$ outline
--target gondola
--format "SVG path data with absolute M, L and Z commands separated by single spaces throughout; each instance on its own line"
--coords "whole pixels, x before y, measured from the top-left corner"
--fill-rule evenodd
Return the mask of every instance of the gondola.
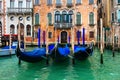
M 19 61 L 24 60 L 22 61 L 31 62 L 32 63 L 41 61 L 42 59 L 46 57 L 46 48 L 45 47 L 41 48 L 36 48 L 32 51 L 23 51 L 18 47 L 17 46 L 16 53 L 16 54 L 19 59 Z
M 68 57 L 70 54 L 70 50 L 68 46 L 67 47 L 67 43 L 66 45 L 64 44 L 57 44 L 50 52 L 50 56 L 53 60 L 57 61 L 61 61 L 67 59 L 68 59 Z
M 84 45 L 85 46 L 81 45 L 75 45 L 74 48 L 74 58 L 80 60 L 84 60 L 88 58 L 90 56 L 92 56 L 93 52 L 93 46 L 92 45 L 88 46 Z

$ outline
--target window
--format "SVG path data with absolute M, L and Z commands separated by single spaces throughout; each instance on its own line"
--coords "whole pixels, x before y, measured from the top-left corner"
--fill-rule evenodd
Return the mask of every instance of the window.
M 68 23 L 72 23 L 72 19 L 73 11 L 69 11 L 68 16 Z
M 72 7 L 72 0 L 67 0 L 67 7 Z
M 57 11 L 55 13 L 55 23 L 60 23 L 61 18 L 60 13 L 61 12 Z
M 10 0 L 10 8 L 14 8 L 14 0 Z
M 48 13 L 48 24 L 51 25 L 52 23 L 52 14 L 50 13 Z
M 94 4 L 94 0 L 89 0 L 89 4 Z
M 2 5 L 2 1 L 0 1 L 0 11 L 1 13 Z
M 26 18 L 28 22 L 29 20 L 30 22 L 31 17 L 29 16 Z
M 114 13 L 112 13 L 112 22 L 114 22 Z
M 94 38 L 94 33 L 95 32 L 91 31 L 89 33 L 89 38 Z
M 22 8 L 23 4 L 23 1 L 18 1 L 18 7 L 21 8 Z
M 76 34 L 77 38 L 81 38 L 81 31 L 77 31 Z
M 38 38 L 38 32 L 34 32 L 34 38 Z
M 89 24 L 91 25 L 92 24 L 93 26 L 94 22 L 94 13 L 92 11 L 89 15 Z
M 51 38 L 52 38 L 52 32 L 48 32 L 48 37 Z
M 22 21 L 23 19 L 22 15 L 21 17 L 20 15 L 19 20 Z
M 39 0 L 35 0 L 35 5 L 39 5 Z
M 120 0 L 118 0 L 118 4 L 120 4 Z
M 77 25 L 80 25 L 81 23 L 81 13 L 78 12 L 76 16 L 76 21 Z
M 56 4 L 61 4 L 61 0 L 56 0 Z
M 12 22 L 14 20 L 14 16 L 11 16 L 10 19 Z
M 35 15 L 35 25 L 39 25 L 39 14 L 37 12 Z
M 27 27 L 26 31 L 27 29 L 26 33 L 27 31 L 27 36 L 30 36 L 31 34 L 31 26 L 29 25 L 27 25 L 26 29 Z
M 118 10 L 117 15 L 117 20 L 120 24 L 120 10 Z
M 76 4 L 81 4 L 81 0 L 76 0 Z
M 67 4 L 72 4 L 72 0 L 67 0 Z
M 68 12 L 64 11 L 62 13 L 62 21 L 63 23 L 67 23 L 67 13 Z
M 10 32 L 11 34 L 15 34 L 15 27 L 16 26 L 12 25 L 10 27 Z
M 31 0 L 26 0 L 26 8 L 30 8 L 30 6 Z
M 47 0 L 47 5 L 52 5 L 52 0 Z
M 2 35 L 2 23 L 0 21 L 0 38 Z

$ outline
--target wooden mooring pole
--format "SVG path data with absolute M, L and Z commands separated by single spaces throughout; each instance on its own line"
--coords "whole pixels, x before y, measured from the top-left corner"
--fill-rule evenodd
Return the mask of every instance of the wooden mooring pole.
M 72 53 L 73 57 L 72 60 L 72 64 L 75 64 L 74 53 L 74 28 L 71 28 L 71 32 L 72 40 L 71 38 L 72 44 Z
M 114 46 L 115 48 L 114 44 L 114 40 L 115 28 L 113 28 L 117 25 L 115 24 L 116 25 L 111 27 L 113 27 L 112 35 L 113 33 L 113 43 L 112 48 L 113 46 L 112 52 L 112 56 L 115 57 Z
M 103 24 L 102 17 L 100 20 L 101 26 L 100 30 L 101 28 L 101 44 L 99 45 L 101 45 L 100 49 L 101 53 L 100 59 L 100 63 L 103 64 L 103 36 L 104 38 L 103 33 Z

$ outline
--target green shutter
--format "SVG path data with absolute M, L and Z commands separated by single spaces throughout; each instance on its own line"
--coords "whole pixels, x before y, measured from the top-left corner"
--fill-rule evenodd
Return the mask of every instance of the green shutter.
M 67 15 L 67 23 L 69 23 L 69 14 L 65 14 Z
M 79 13 L 77 13 L 76 17 L 76 21 L 78 25 L 81 24 L 81 14 Z
M 39 14 L 35 14 L 35 25 L 38 25 L 39 23 Z
M 60 21 L 62 24 L 63 20 L 63 16 L 64 15 L 60 14 Z
M 50 14 L 50 24 L 52 24 L 52 14 Z
M 94 24 L 94 15 L 95 14 L 91 13 L 89 15 L 89 20 L 90 24 Z

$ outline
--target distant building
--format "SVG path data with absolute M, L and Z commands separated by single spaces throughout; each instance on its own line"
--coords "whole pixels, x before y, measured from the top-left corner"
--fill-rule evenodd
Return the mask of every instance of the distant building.
M 74 35 L 74 41 L 76 45 L 77 43 L 77 32 L 79 32 L 80 38 L 80 43 L 82 43 L 82 32 L 83 26 L 85 29 L 85 38 L 86 44 L 87 44 L 93 41 L 96 43 L 97 37 L 97 0 L 34 0 L 34 4 L 33 2 L 34 8 L 33 6 L 34 14 L 34 42 L 37 43 L 37 35 L 39 27 L 41 30 L 41 43 L 44 43 L 44 37 L 47 37 L 44 35 L 48 34 L 48 39 L 49 43 L 51 43 L 59 41 L 59 43 L 69 43 L 69 37 L 72 38 L 71 36 Z M 75 29 L 74 30 L 74 33 L 71 33 L 71 28 Z M 46 33 L 47 32 L 49 33 Z M 71 40 L 70 41 L 71 43 Z
M 5 12 L 5 8 L 6 4 L 5 5 L 5 0 L 0 0 L 0 45 L 2 45 L 2 36 L 4 33 L 5 27 L 4 29 L 5 23 L 5 14 L 6 16 Z
M 111 22 L 112 28 L 113 30 L 111 31 L 115 33 L 111 35 L 113 36 L 114 34 L 114 39 L 113 39 L 115 44 L 119 45 L 117 46 L 120 47 L 120 0 L 111 0 Z
M 3 26 L 4 28 L 2 29 L 3 31 L 2 30 L 3 34 L 3 41 L 1 42 L 7 43 L 5 42 L 9 42 L 9 36 L 11 33 L 12 37 L 12 41 L 16 41 L 17 40 L 18 32 L 18 28 L 20 25 L 20 32 L 21 40 L 24 40 L 28 43 L 31 43 L 32 41 L 32 10 L 33 6 L 32 4 L 32 0 L 3 0 L 1 1 L 5 1 L 4 5 L 5 9 L 4 7 L 5 20 L 2 22 L 4 22 L 4 26 Z M 24 38 L 25 36 L 25 39 Z

